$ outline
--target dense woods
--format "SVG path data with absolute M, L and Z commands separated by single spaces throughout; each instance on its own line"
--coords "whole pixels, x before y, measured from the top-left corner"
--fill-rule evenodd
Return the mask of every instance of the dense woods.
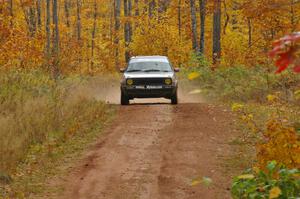
M 287 33 L 294 31 L 299 27 L 300 3 L 295 0 L 262 0 L 258 1 L 240 0 L 179 0 L 175 1 L 163 0 L 140 1 L 136 0 L 116 0 L 112 1 L 98 0 L 65 0 L 61 1 L 51 0 L 1 0 L 0 11 L 0 22 L 1 45 L 0 60 L 1 68 L 42 68 L 48 70 L 55 76 L 61 73 L 92 73 L 104 71 L 113 71 L 117 68 L 124 66 L 130 56 L 156 54 L 169 56 L 175 65 L 187 66 L 192 54 L 202 55 L 216 66 L 220 64 L 225 66 L 242 65 L 250 66 L 261 65 L 268 63 L 266 55 L 272 41 Z
M 41 189 L 48 176 L 43 173 L 44 165 L 55 168 L 66 155 L 77 150 L 77 143 L 83 147 L 92 140 L 91 132 L 100 130 L 113 114 L 113 108 L 101 98 L 105 94 L 119 82 L 117 72 L 126 65 L 130 57 L 140 55 L 164 55 L 169 57 L 174 67 L 181 67 L 180 80 L 188 89 L 198 87 L 194 90 L 183 91 L 187 95 L 198 95 L 223 107 L 230 105 L 232 110 L 224 110 L 236 124 L 230 126 L 233 132 L 238 131 L 239 135 L 230 145 L 238 145 L 237 164 L 228 166 L 228 174 L 243 173 L 233 179 L 231 193 L 233 198 L 294 198 L 300 196 L 300 145 L 299 141 L 300 129 L 300 53 L 300 0 L 0 0 L 0 137 L 6 139 L 0 139 L 0 194 L 14 198 L 30 198 L 31 194 L 39 192 L 36 187 Z M 203 183 L 200 179 L 195 179 L 194 185 Z M 211 179 L 204 177 L 205 180 L 211 183 Z M 35 171 L 41 172 L 37 178 Z M 82 139 L 91 136 L 89 141 Z M 242 173 L 246 167 L 250 169 Z M 237 131 L 235 125 L 239 126 Z

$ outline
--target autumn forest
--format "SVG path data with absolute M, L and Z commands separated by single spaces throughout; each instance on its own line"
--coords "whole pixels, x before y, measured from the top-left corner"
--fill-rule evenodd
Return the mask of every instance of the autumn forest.
M 167 198 L 177 199 L 190 198 L 232 198 L 236 199 L 261 198 L 300 198 L 300 31 L 300 0 L 0 0 L 0 198 L 57 198 L 62 195 L 66 198 L 98 198 L 102 194 L 112 199 L 121 197 L 146 199 Z M 132 105 L 120 107 L 120 78 L 126 85 L 125 76 L 119 72 L 125 67 L 132 56 L 166 55 L 178 73 L 179 105 L 170 105 L 168 99 L 157 99 L 144 102 L 130 98 Z M 97 155 L 86 157 L 87 151 Z M 174 83 L 172 77 L 168 83 Z
M 131 56 L 138 55 L 167 55 L 177 65 L 186 66 L 192 53 L 199 53 L 215 64 L 220 63 L 227 66 L 238 65 L 245 65 L 249 66 L 262 65 L 268 62 L 265 55 L 270 48 L 272 42 L 286 33 L 294 32 L 299 27 L 300 13 L 300 2 L 293 0 L 261 0 L 257 1 L 239 0 L 210 1 L 202 0 L 197 1 L 193 0 L 187 1 L 183 0 L 173 1 L 164 0 L 154 1 L 129 0 L 125 1 L 79 0 L 50 1 L 36 0 L 2 0 L 0 11 L 1 15 L 1 53 L 0 57 L 2 68 L 8 68 L 12 67 L 25 68 L 43 67 L 50 70 L 54 73 L 93 73 L 107 70 L 112 71 L 119 67 L 124 66 L 126 59 Z

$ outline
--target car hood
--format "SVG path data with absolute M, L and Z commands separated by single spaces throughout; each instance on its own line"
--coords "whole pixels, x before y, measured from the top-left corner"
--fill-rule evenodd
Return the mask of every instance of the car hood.
M 166 72 L 162 73 L 158 72 L 134 72 L 132 73 L 124 73 L 124 77 L 127 78 L 171 78 L 175 75 L 174 74 L 173 72 Z

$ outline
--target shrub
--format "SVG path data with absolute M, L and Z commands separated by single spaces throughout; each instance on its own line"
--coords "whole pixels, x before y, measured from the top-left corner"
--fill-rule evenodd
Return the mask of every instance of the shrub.
M 196 72 L 201 75 L 193 82 L 197 83 L 206 94 L 207 92 L 207 97 L 223 101 L 246 102 L 252 101 L 253 102 L 266 102 L 266 97 L 269 93 L 280 92 L 282 93 L 284 99 L 288 100 L 292 100 L 292 91 L 297 91 L 297 84 L 299 83 L 300 77 L 294 74 L 287 71 L 279 76 L 279 75 L 269 73 L 268 68 L 262 67 L 257 67 L 249 68 L 241 66 L 229 67 L 221 67 L 214 71 L 213 72 L 209 66 L 203 66 L 202 64 L 194 68 L 189 69 L 183 72 L 183 76 L 188 76 L 191 72 Z
M 269 121 L 267 128 L 263 133 L 262 141 L 257 144 L 257 159 L 259 167 L 264 167 L 267 163 L 267 162 L 271 160 L 275 160 L 279 163 L 285 165 L 289 168 L 300 168 L 300 138 L 295 129 L 291 127 L 287 127 L 278 121 Z
M 296 169 L 288 169 L 284 166 L 280 166 L 274 161 L 268 164 L 265 170 L 252 169 L 247 171 L 242 175 L 235 178 L 233 183 L 232 190 L 232 197 L 236 199 L 247 199 L 252 198 L 258 199 L 269 198 L 292 199 L 300 197 L 300 170 Z

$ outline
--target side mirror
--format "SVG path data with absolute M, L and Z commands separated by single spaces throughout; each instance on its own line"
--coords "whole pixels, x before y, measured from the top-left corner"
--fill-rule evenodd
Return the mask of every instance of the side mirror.
M 125 72 L 125 68 L 121 68 L 119 69 L 120 73 L 124 73 Z
M 180 72 L 180 69 L 178 68 L 174 68 L 174 72 Z

